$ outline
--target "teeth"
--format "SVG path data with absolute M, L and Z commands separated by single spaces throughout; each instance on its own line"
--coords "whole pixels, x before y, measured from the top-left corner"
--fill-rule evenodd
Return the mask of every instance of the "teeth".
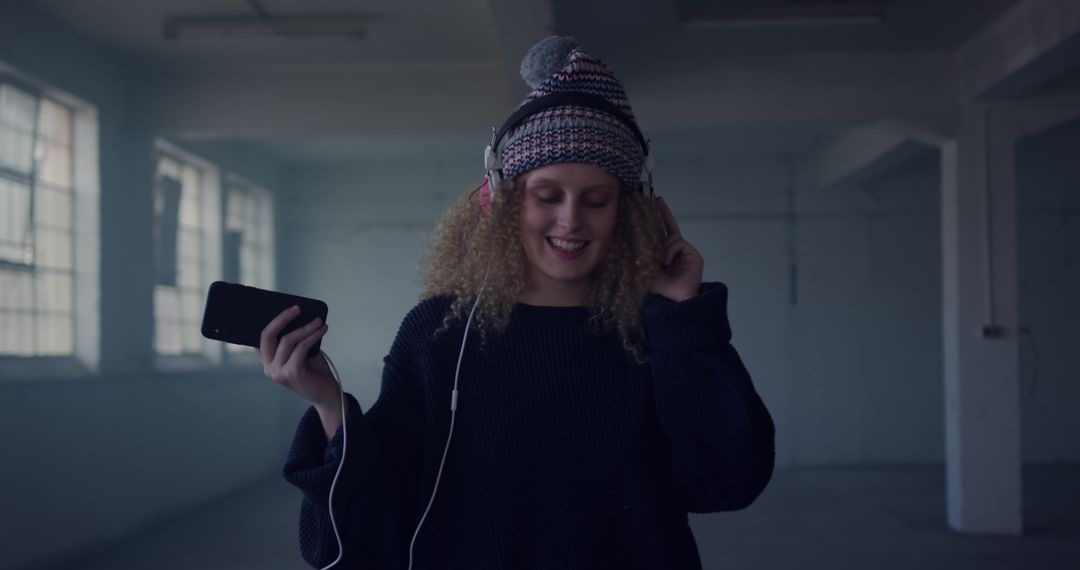
M 563 240 L 558 238 L 550 237 L 549 240 L 553 245 L 559 249 L 570 252 L 579 250 L 587 244 L 587 242 L 572 242 Z

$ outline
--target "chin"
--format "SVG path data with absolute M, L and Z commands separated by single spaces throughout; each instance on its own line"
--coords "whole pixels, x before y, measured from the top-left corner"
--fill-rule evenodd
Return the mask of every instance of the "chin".
M 594 268 L 590 268 L 587 270 L 573 271 L 569 271 L 564 268 L 559 268 L 559 270 L 554 270 L 543 271 L 544 276 L 551 280 L 571 283 L 591 280 L 591 276 Z

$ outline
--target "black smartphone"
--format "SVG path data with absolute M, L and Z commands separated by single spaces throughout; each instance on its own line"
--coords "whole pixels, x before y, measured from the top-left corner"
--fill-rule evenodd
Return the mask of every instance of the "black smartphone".
M 284 327 L 278 338 L 309 323 L 316 318 L 321 318 L 325 324 L 328 311 L 328 305 L 320 300 L 238 284 L 217 281 L 209 285 L 201 328 L 202 335 L 210 339 L 259 348 L 262 330 L 282 311 L 296 305 L 300 307 L 300 314 Z M 321 339 L 308 352 L 307 357 L 312 358 L 320 353 Z

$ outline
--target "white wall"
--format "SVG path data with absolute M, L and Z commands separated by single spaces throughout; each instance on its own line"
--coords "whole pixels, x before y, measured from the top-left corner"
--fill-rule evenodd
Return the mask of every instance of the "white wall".
M 706 257 L 706 278 L 726 281 L 731 288 L 730 308 L 736 344 L 777 424 L 777 460 L 780 465 L 935 463 L 943 461 L 940 361 L 939 255 L 936 160 L 928 154 L 866 187 L 806 190 L 781 159 L 750 161 L 699 160 L 677 169 L 681 177 L 665 185 L 673 210 L 687 220 L 680 226 Z M 788 220 L 787 186 L 793 186 L 794 220 Z M 797 277 L 792 291 L 791 264 Z M 794 257 L 789 252 L 789 239 L 793 240 Z

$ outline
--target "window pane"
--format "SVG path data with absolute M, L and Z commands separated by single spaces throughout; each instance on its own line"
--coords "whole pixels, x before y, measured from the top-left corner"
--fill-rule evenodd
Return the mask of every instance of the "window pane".
M 249 242 L 244 244 L 241 250 L 241 263 L 242 273 L 244 280 L 243 282 L 247 284 L 257 284 L 258 280 L 258 259 L 253 248 Z
M 171 287 L 162 287 L 160 286 L 155 288 L 155 313 L 157 322 L 178 322 L 180 318 L 179 296 L 177 290 Z
M 202 351 L 202 338 L 199 328 L 196 323 L 188 322 L 183 327 L 183 350 L 187 353 L 197 353 Z
M 269 273 L 270 261 L 266 258 L 270 249 L 270 230 L 267 226 L 272 223 L 270 197 L 268 193 L 256 187 L 237 182 L 230 188 L 226 209 L 226 230 L 241 232 L 242 242 L 238 257 L 239 263 L 239 275 L 241 282 L 257 286 L 268 287 L 272 286 L 264 277 Z
M 35 221 L 59 229 L 70 229 L 72 225 L 72 193 L 46 187 L 38 186 L 35 190 Z
M 201 192 L 199 184 L 200 179 L 198 171 L 192 167 L 184 167 L 182 183 L 182 194 L 180 202 L 180 225 L 194 228 L 199 226 L 201 218 L 199 214 Z
M 181 179 L 181 168 L 179 163 L 175 160 L 167 156 L 161 155 L 158 160 L 158 177 L 165 177 L 172 178 L 177 180 Z
M 60 269 L 72 269 L 73 265 L 72 254 L 72 237 L 70 233 L 54 231 L 39 227 L 36 232 L 36 243 L 37 261 L 41 266 Z
M 30 191 L 27 185 L 6 179 L 0 178 L 0 244 L 13 248 L 10 255 L 5 255 L 1 258 L 20 263 L 23 259 L 23 245 L 28 235 L 29 223 Z
M 14 340 L 18 333 L 15 323 L 15 316 L 13 312 L 0 306 L 0 354 L 11 354 L 15 340 Z M 0 291 L 4 290 L 0 287 Z
M 37 353 L 44 355 L 60 355 L 72 353 L 74 349 L 73 342 L 73 324 L 71 315 L 37 315 Z
M 1 84 L 0 89 L 0 122 L 7 124 L 28 133 L 33 131 L 36 99 L 28 93 L 7 84 Z
M 189 322 L 201 321 L 203 307 L 201 299 L 201 293 L 197 290 L 192 291 L 184 291 L 181 293 L 182 311 L 182 319 Z
M 164 322 L 159 320 L 156 324 L 155 329 L 155 345 L 156 351 L 160 354 L 180 354 L 182 350 L 180 326 L 178 322 Z
M 39 182 L 70 189 L 72 176 L 71 157 L 70 148 L 59 144 L 40 141 L 38 156 L 39 160 L 37 173 Z
M 265 285 L 261 283 L 258 273 L 255 271 L 255 267 L 251 264 L 242 264 L 241 283 L 259 287 Z
M 25 246 L 4 242 L 0 242 L 0 259 L 18 263 L 25 263 L 24 259 L 27 257 Z
M 33 139 L 31 133 L 19 131 L 0 122 L 0 166 L 5 167 L 26 175 L 30 175 L 33 159 Z
M 53 142 L 63 145 L 69 145 L 71 141 L 71 113 L 68 108 L 46 99 L 41 101 L 39 120 L 39 134 Z
M 188 289 L 199 289 L 202 285 L 200 282 L 201 277 L 200 273 L 200 264 L 198 260 L 182 260 L 179 265 L 178 272 L 179 286 Z
M 184 351 L 188 353 L 197 353 L 202 351 L 203 343 L 200 330 L 202 311 L 201 291 L 182 291 L 182 306 L 184 323 L 182 328 Z
M 155 337 L 154 342 L 155 350 L 160 354 L 180 354 L 182 350 L 182 337 L 180 320 L 181 314 L 180 293 L 175 287 L 159 286 L 155 288 Z
M 13 355 L 26 356 L 33 354 L 33 317 L 27 313 L 18 313 L 0 308 L 0 353 Z
M 178 253 L 180 262 L 191 261 L 196 261 L 201 258 L 200 251 L 200 232 L 194 229 L 182 228 L 179 233 Z
M 237 231 L 244 231 L 244 219 L 243 215 L 245 208 L 246 202 L 244 193 L 237 189 L 232 189 L 229 193 L 228 197 L 226 217 L 226 229 Z
M 68 312 L 72 311 L 72 278 L 70 274 L 59 273 L 48 271 L 41 271 L 36 278 L 38 308 L 42 310 Z
M 26 272 L 7 270 L 0 270 L 0 308 L 28 310 L 32 308 L 32 288 L 33 284 L 31 274 Z

